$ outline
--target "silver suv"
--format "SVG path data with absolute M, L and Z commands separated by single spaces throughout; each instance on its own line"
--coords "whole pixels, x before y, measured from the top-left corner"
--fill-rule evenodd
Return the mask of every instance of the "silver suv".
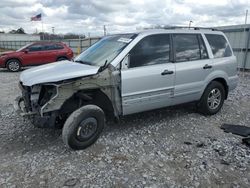
M 145 111 L 189 102 L 196 102 L 198 111 L 207 115 L 212 115 L 218 112 L 227 98 L 228 92 L 236 87 L 238 82 L 236 58 L 233 53 L 228 41 L 223 32 L 212 30 L 194 28 L 196 29 L 176 29 L 148 30 L 136 33 L 121 34 L 106 36 L 75 58 L 74 62 L 63 61 L 41 66 L 24 71 L 20 76 L 20 87 L 22 91 L 22 96 L 17 98 L 15 106 L 21 114 L 29 117 L 37 127 L 62 127 L 62 137 L 65 144 L 71 149 L 84 149 L 95 142 L 104 128 L 106 117 L 111 117 L 117 120 L 122 116 Z

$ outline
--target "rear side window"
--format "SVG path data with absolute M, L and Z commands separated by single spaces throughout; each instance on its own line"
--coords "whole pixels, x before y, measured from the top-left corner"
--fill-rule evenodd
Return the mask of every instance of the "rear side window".
M 206 37 L 208 41 L 211 48 L 212 52 L 214 56 L 214 58 L 228 57 L 232 55 L 232 51 L 231 50 L 228 43 L 223 35 L 209 34 L 205 34 Z
M 54 47 L 54 49 L 63 49 L 64 47 L 60 44 L 55 44 Z
M 190 61 L 204 59 L 208 58 L 207 51 L 206 49 L 202 38 L 201 35 L 193 34 L 174 34 L 173 37 L 174 44 L 175 50 L 175 61 L 178 62 Z
M 168 34 L 157 34 L 159 35 L 154 35 L 148 36 L 142 39 L 130 52 L 130 63 L 129 68 L 135 67 L 146 66 L 151 65 L 160 64 L 169 62 L 170 56 L 170 35 Z
M 59 44 L 47 44 L 46 46 L 45 44 L 45 49 L 48 50 L 54 50 L 63 49 L 63 46 Z

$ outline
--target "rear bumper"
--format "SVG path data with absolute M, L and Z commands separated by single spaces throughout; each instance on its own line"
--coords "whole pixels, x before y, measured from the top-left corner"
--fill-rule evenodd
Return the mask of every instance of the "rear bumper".
M 55 128 L 56 117 L 55 114 L 50 115 L 40 116 L 40 114 L 36 112 L 33 112 L 27 111 L 25 106 L 23 97 L 20 96 L 15 99 L 14 104 L 13 104 L 15 109 L 18 114 L 30 120 L 35 127 L 42 128 Z

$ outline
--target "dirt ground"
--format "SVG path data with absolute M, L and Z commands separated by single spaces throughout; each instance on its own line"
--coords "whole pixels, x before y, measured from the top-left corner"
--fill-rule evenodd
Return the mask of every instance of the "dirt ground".
M 246 73 L 244 77 L 241 72 L 239 86 L 230 94 L 221 111 L 213 116 L 204 116 L 197 113 L 193 104 L 189 104 L 141 113 L 123 118 L 119 124 L 109 122 L 99 140 L 92 146 L 82 151 L 68 151 L 62 142 L 61 130 L 41 129 L 33 127 L 29 122 L 14 112 L 13 101 L 20 92 L 17 85 L 20 73 L 11 73 L 0 69 L 0 179 L 0 187 L 110 187 L 239 187 L 250 187 L 250 148 L 241 143 L 241 137 L 223 132 L 219 127 L 224 123 L 230 123 L 250 126 L 250 73 Z

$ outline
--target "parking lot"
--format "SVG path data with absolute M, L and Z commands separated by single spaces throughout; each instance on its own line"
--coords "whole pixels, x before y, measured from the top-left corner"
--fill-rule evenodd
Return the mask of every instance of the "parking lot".
M 19 73 L 11 73 L 0 69 L 0 187 L 75 187 L 192 187 L 249 187 L 250 181 L 250 148 L 241 143 L 241 137 L 223 132 L 219 127 L 224 123 L 229 123 L 250 126 L 250 73 L 240 74 L 240 82 L 236 90 L 232 92 L 219 113 L 213 116 L 203 116 L 197 113 L 194 105 L 189 104 L 142 113 L 125 117 L 117 124 L 109 122 L 100 138 L 94 145 L 83 151 L 70 151 L 64 146 L 61 136 L 61 130 L 41 129 L 33 127 L 29 122 L 15 113 L 12 102 L 19 93 L 18 84 Z

